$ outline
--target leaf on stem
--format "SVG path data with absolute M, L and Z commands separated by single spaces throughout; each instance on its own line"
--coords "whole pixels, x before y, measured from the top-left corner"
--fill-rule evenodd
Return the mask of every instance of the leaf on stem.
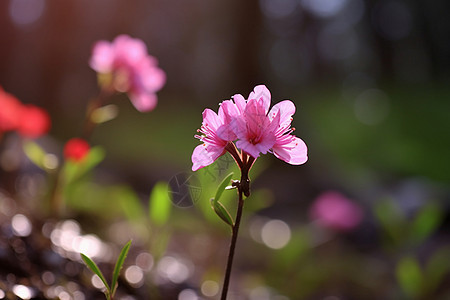
M 123 265 L 126 257 L 127 257 L 128 252 L 131 245 L 131 239 L 122 249 L 120 254 L 118 258 L 114 269 L 111 285 L 112 290 L 111 291 L 111 296 L 114 296 L 118 283 L 117 285 L 119 275 Z
M 233 228 L 234 226 L 234 222 L 231 216 L 227 210 L 223 205 L 223 204 L 217 201 L 213 198 L 210 200 L 212 208 L 215 212 L 222 220 Z
M 233 175 L 233 172 L 231 173 L 225 177 L 218 187 L 216 192 L 215 197 L 210 200 L 211 204 L 212 207 L 216 214 L 226 223 L 232 227 L 234 226 L 234 222 L 231 216 L 223 204 L 219 202 L 220 198 L 227 187 Z
M 45 158 L 47 154 L 38 144 L 32 141 L 25 141 L 23 145 L 23 149 L 25 154 L 30 160 L 33 163 L 40 168 L 44 170 L 46 170 L 44 163 Z
M 224 191 L 229 184 L 234 173 L 232 171 L 230 174 L 225 177 L 218 187 L 214 198 L 214 201 L 218 202 Z
M 75 181 L 96 167 L 99 163 L 103 161 L 105 157 L 105 150 L 101 147 L 97 146 L 91 148 L 89 152 L 82 162 L 78 162 L 78 163 L 70 161 L 66 161 L 64 165 L 64 174 L 67 185 Z
M 110 288 L 104 276 L 98 267 L 95 262 L 85 255 L 81 253 L 80 256 L 81 254 L 82 259 L 88 268 L 95 274 L 99 277 L 105 286 L 108 294 L 109 292 L 110 294 Z
M 117 105 L 111 104 L 100 107 L 94 110 L 91 115 L 91 119 L 93 123 L 100 124 L 109 121 L 117 117 L 119 112 Z

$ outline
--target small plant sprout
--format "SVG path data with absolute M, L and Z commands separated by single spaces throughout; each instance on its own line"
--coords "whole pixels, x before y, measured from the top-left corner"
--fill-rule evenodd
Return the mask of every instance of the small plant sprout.
M 119 275 L 124 263 L 131 245 L 131 239 L 122 249 L 119 255 L 115 265 L 112 278 L 111 285 L 109 285 L 105 277 L 98 267 L 94 261 L 85 255 L 81 253 L 81 257 L 84 262 L 89 269 L 100 278 L 105 287 L 105 296 L 107 300 L 113 300 L 118 285 L 118 281 Z
M 258 85 L 250 94 L 247 100 L 240 94 L 234 95 L 231 100 L 226 100 L 221 103 L 217 114 L 210 109 L 205 109 L 203 113 L 203 120 L 201 128 L 196 136 L 202 143 L 195 148 L 192 155 L 193 171 L 210 165 L 227 152 L 233 157 L 241 172 L 241 180 L 232 180 L 233 174 L 229 174 L 218 187 L 215 197 L 211 199 L 211 205 L 216 214 L 227 224 L 231 227 L 232 235 L 221 297 L 222 300 L 226 299 L 235 249 L 244 203 L 244 197 L 250 197 L 250 182 L 249 171 L 260 154 L 272 153 L 278 158 L 290 164 L 299 165 L 307 162 L 307 146 L 301 139 L 291 134 L 294 130 L 291 126 L 292 116 L 295 112 L 295 106 L 293 102 L 286 100 L 279 102 L 270 109 L 271 95 L 269 90 L 263 85 Z M 237 188 L 238 196 L 238 206 L 235 221 L 223 204 L 219 201 L 224 190 Z

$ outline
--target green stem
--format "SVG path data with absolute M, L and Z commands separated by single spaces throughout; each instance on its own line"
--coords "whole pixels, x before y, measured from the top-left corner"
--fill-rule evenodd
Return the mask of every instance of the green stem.
M 100 91 L 99 95 L 90 102 L 87 107 L 86 115 L 83 128 L 82 137 L 88 142 L 90 138 L 96 125 L 96 123 L 94 123 L 92 119 L 92 115 L 96 109 L 100 108 L 105 100 L 105 99 L 109 97 L 113 92 L 111 89 L 103 87 Z
M 58 167 L 54 173 L 53 176 L 54 176 L 54 180 L 51 191 L 50 198 L 50 210 L 51 216 L 57 218 L 57 219 L 61 216 L 63 209 L 63 198 L 62 185 L 63 177 L 62 168 Z
M 227 263 L 226 271 L 222 291 L 221 300 L 226 300 L 229 284 L 234 255 L 237 240 L 240 224 L 244 204 L 242 187 L 239 183 L 238 190 L 239 198 L 237 211 L 235 223 L 232 229 L 232 237 L 230 245 Z

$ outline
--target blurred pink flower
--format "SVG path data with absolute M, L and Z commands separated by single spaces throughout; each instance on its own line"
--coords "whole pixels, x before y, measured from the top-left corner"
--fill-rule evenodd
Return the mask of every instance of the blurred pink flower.
M 250 94 L 247 101 L 241 94 L 234 95 L 231 100 L 223 101 L 220 105 L 218 116 L 212 110 L 206 109 L 203 113 L 202 129 L 198 131 L 203 134 L 194 136 L 204 143 L 196 147 L 192 155 L 193 171 L 197 170 L 212 163 L 227 151 L 235 151 L 236 147 L 256 159 L 260 154 L 273 153 L 277 157 L 288 163 L 296 165 L 307 162 L 307 146 L 302 140 L 291 134 L 294 130 L 291 126 L 292 116 L 295 112 L 295 106 L 290 100 L 285 100 L 277 104 L 269 111 L 271 99 L 270 91 L 263 85 L 258 85 Z M 236 153 L 232 153 L 233 157 L 237 159 Z M 236 140 L 236 146 L 232 143 Z
M 348 231 L 358 226 L 362 219 L 363 215 L 362 208 L 337 191 L 330 191 L 320 194 L 310 208 L 310 217 L 321 225 L 328 228 L 340 231 Z
M 151 110 L 156 106 L 157 100 L 156 92 L 162 88 L 166 80 L 166 75 L 158 66 L 157 59 L 147 53 L 147 48 L 143 41 L 131 37 L 127 35 L 118 35 L 111 44 L 109 41 L 99 41 L 94 45 L 89 65 L 101 75 L 106 75 L 106 80 L 100 80 L 102 84 L 119 92 L 126 92 L 136 109 L 142 112 Z

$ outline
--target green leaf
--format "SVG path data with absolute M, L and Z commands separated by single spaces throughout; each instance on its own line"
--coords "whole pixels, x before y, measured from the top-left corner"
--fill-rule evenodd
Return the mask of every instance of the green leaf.
M 425 283 L 427 291 L 430 293 L 434 291 L 441 284 L 444 277 L 450 270 L 450 255 L 449 257 L 450 250 L 450 246 L 444 246 L 435 251 L 429 259 L 426 265 L 426 273 L 425 273 L 427 280 Z
M 405 217 L 400 210 L 395 204 L 392 199 L 386 198 L 388 199 L 383 199 L 376 203 L 375 208 L 375 214 L 377 218 L 386 232 L 393 242 L 398 243 L 405 237 L 405 229 L 407 225 Z
M 143 220 L 146 219 L 145 211 L 139 197 L 136 193 L 131 187 L 127 186 L 113 186 L 109 188 L 110 197 L 109 198 L 110 202 L 114 198 L 116 198 L 120 205 L 120 209 L 130 222 L 137 224 L 143 224 Z
M 419 243 L 429 236 L 440 224 L 442 220 L 443 214 L 441 209 L 437 205 L 433 204 L 429 204 L 420 210 L 418 214 L 413 221 L 410 234 L 414 242 Z
M 32 141 L 29 140 L 24 142 L 23 147 L 24 152 L 26 155 L 30 160 L 32 162 L 37 166 L 42 169 L 44 170 L 48 169 L 45 166 L 44 161 L 47 154 L 38 144 Z
M 168 183 L 160 181 L 156 183 L 150 195 L 149 200 L 149 216 L 154 224 L 160 226 L 165 224 L 170 216 L 172 204 L 168 191 L 169 191 Z
M 222 220 L 233 228 L 234 224 L 234 222 L 232 219 L 232 218 L 226 208 L 219 202 L 212 198 L 210 201 L 212 207 L 215 212 Z
M 66 184 L 68 184 L 76 180 L 81 177 L 87 173 L 95 167 L 101 162 L 102 162 L 105 157 L 105 152 L 102 147 L 97 146 L 92 148 L 91 148 L 89 152 L 82 162 L 78 162 L 66 161 L 64 165 L 64 172 Z
M 416 259 L 412 257 L 403 257 L 398 263 L 396 269 L 396 275 L 399 282 L 404 292 L 409 296 L 413 298 L 419 295 L 421 291 L 422 285 L 424 281 L 421 269 Z
M 214 198 L 214 201 L 217 202 L 220 200 L 220 196 L 221 197 L 223 192 L 229 184 L 231 179 L 233 175 L 233 172 L 232 172 L 224 178 L 218 187 Z
M 127 257 L 128 252 L 131 245 L 131 239 L 122 249 L 120 254 L 118 258 L 114 269 L 112 281 L 111 286 L 112 290 L 111 291 L 111 297 L 113 297 L 117 288 L 118 284 L 117 285 L 119 275 L 123 265 L 126 257 Z
M 91 119 L 93 123 L 100 124 L 109 121 L 117 117 L 119 110 L 117 106 L 118 105 L 111 104 L 100 107 L 94 110 L 91 115 Z
M 95 263 L 95 262 L 85 255 L 81 253 L 82 254 L 80 254 L 87 267 L 95 274 L 99 277 L 105 286 L 108 293 L 110 293 L 110 288 L 105 278 L 102 273 L 98 267 Z

